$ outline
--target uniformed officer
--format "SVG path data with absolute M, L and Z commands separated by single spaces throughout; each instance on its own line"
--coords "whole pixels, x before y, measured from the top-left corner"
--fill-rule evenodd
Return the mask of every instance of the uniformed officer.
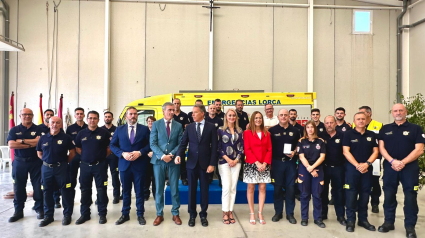
M 324 172 L 322 164 L 325 159 L 326 147 L 324 141 L 317 136 L 317 128 L 314 121 L 308 121 L 304 128 L 304 137 L 299 140 L 298 146 L 300 160 L 302 163 L 299 167 L 298 171 L 299 175 L 297 180 L 299 188 L 301 192 L 301 218 L 302 216 L 301 226 L 308 226 L 309 202 L 312 196 L 313 198 L 313 211 L 314 223 L 321 228 L 325 228 L 326 227 L 322 219 L 322 207 L 321 194 L 323 190 L 324 180 Z
M 208 115 L 205 116 L 205 121 L 208 122 L 212 123 L 215 127 L 217 131 L 218 129 L 218 128 L 223 126 L 223 119 L 219 117 L 219 113 L 217 113 L 216 108 L 217 108 L 216 105 L 211 104 L 211 105 L 208 106 Z M 214 172 L 209 174 L 210 176 L 209 180 L 210 184 L 212 183 L 214 174 L 216 174 L 219 180 L 219 185 L 221 188 L 221 177 L 217 168 L 216 170 Z M 216 101 L 221 99 L 216 99 L 215 103 L 219 103 L 221 106 L 221 101 L 218 102 Z M 216 169 L 218 165 L 218 158 L 216 167 Z
M 347 160 L 345 174 L 345 186 L 347 223 L 346 227 L 346 231 L 350 232 L 354 232 L 356 217 L 356 208 L 358 212 L 358 225 L 370 231 L 376 231 L 375 227 L 369 223 L 367 218 L 368 216 L 367 207 L 372 185 L 371 186 L 372 167 L 370 167 L 377 157 L 378 155 L 377 138 L 374 132 L 366 130 L 366 115 L 362 112 L 357 112 L 354 116 L 355 129 L 345 132 L 343 140 L 343 153 Z
M 188 113 L 189 124 L 194 122 L 192 115 L 192 111 Z M 195 102 L 195 105 L 203 105 L 203 101 L 201 99 L 197 99 Z
M 54 114 L 53 110 L 49 109 L 44 110 L 43 123 L 39 125 L 38 126 L 40 130 L 40 135 L 42 136 L 46 134 L 50 133 L 49 123 L 49 119 L 54 116 Z M 53 196 L 55 204 L 55 208 L 61 208 L 60 199 L 60 189 L 58 188 L 53 192 Z
M 345 120 L 346 112 L 344 108 L 343 107 L 339 107 L 335 109 L 335 113 L 334 115 L 336 119 L 336 130 L 343 133 L 347 131 L 352 129 L 352 125 L 351 124 L 346 122 Z
M 241 99 L 237 100 L 236 101 L 236 110 L 238 118 L 239 127 L 244 131 L 246 130 L 249 123 L 249 118 L 248 114 L 244 111 L 243 110 L 244 105 L 243 100 L 239 100 Z
M 40 138 L 36 148 L 38 156 L 42 161 L 43 165 L 41 169 L 41 173 L 44 197 L 44 207 L 45 217 L 39 224 L 40 228 L 46 226 L 54 221 L 54 209 L 55 203 L 53 197 L 53 193 L 59 188 L 63 195 L 63 199 L 64 209 L 63 213 L 64 217 L 62 223 L 64 225 L 70 225 L 74 202 L 70 196 L 70 187 L 67 169 L 68 162 L 70 162 L 75 155 L 75 148 L 70 136 L 61 131 L 62 125 L 62 118 L 51 116 L 49 124 L 50 132 Z
M 375 213 L 379 213 L 379 203 L 380 203 L 379 199 L 382 193 L 381 188 L 379 181 L 381 173 L 377 173 L 372 175 L 372 189 L 370 199 L 370 203 L 372 207 L 372 212 Z M 363 106 L 359 108 L 359 112 L 361 112 L 365 113 L 366 117 L 366 129 L 370 131 L 372 131 L 376 134 L 379 134 L 379 132 L 383 125 L 381 122 L 376 121 L 371 118 L 372 116 L 372 109 L 368 106 Z M 378 159 L 381 159 L 382 155 L 378 154 Z M 381 163 L 379 163 L 379 170 L 381 170 Z
M 387 232 L 395 229 L 394 225 L 395 221 L 395 215 L 397 204 L 396 196 L 399 183 L 403 185 L 404 199 L 404 208 L 406 236 L 410 238 L 417 237 L 415 231 L 415 227 L 418 217 L 418 209 L 417 196 L 419 181 L 419 172 L 418 157 L 422 155 L 424 151 L 425 135 L 419 125 L 409 123 L 406 119 L 407 111 L 403 104 L 395 104 L 392 109 L 392 115 L 394 118 L 394 123 L 388 124 L 381 129 L 379 137 L 379 148 L 382 155 L 385 159 L 383 165 L 384 169 L 383 182 L 383 188 L 385 196 L 384 203 L 384 210 L 385 220 L 382 226 L 377 229 L 381 232 Z
M 311 110 L 311 121 L 312 119 L 315 123 L 317 127 L 317 133 L 319 134 L 325 131 L 326 129 L 323 122 L 320 121 L 320 109 L 316 108 L 315 108 Z
M 263 117 L 264 125 L 265 126 L 267 130 L 272 127 L 278 124 L 279 121 L 278 120 L 277 116 L 274 115 L 274 108 L 272 104 L 266 104 L 265 107 L 265 113 Z
M 80 131 L 75 139 L 76 150 L 81 154 L 80 171 L 81 203 L 80 211 L 82 216 L 76 221 L 77 225 L 82 224 L 88 220 L 90 220 L 90 207 L 91 203 L 93 178 L 94 178 L 97 191 L 97 202 L 99 218 L 99 223 L 104 225 L 107 221 L 106 217 L 108 201 L 107 192 L 108 175 L 107 174 L 107 164 L 106 159 L 110 152 L 109 148 L 110 138 L 110 133 L 107 131 L 98 127 L 99 117 L 99 113 L 95 111 L 89 111 L 87 120 L 88 122 L 88 127 Z
M 180 109 L 181 105 L 181 101 L 179 98 L 175 98 L 173 101 L 174 106 L 175 104 L 175 109 L 173 119 L 177 122 L 179 122 L 182 126 L 184 131 L 186 126 L 190 123 L 188 115 Z M 180 172 L 181 180 L 183 185 L 186 186 L 188 185 L 187 175 L 186 166 L 186 159 L 182 159 L 181 161 Z
M 205 121 L 212 123 L 216 128 L 217 129 L 222 126 L 223 126 L 223 120 L 221 119 L 216 111 L 216 106 L 214 105 L 209 105 L 208 108 L 208 115 L 205 116 Z
M 12 167 L 12 175 L 14 186 L 14 207 L 15 211 L 12 217 L 10 217 L 9 222 L 14 222 L 22 218 L 23 218 L 23 211 L 27 197 L 26 188 L 29 173 L 34 192 L 33 197 L 35 204 L 34 209 L 37 213 L 37 219 L 44 219 L 43 202 L 43 193 L 41 189 L 41 169 L 42 163 L 40 159 L 38 159 L 35 148 L 38 142 L 40 134 L 39 129 L 32 121 L 34 115 L 32 110 L 28 108 L 25 108 L 20 111 L 21 124 L 12 128 L 9 132 L 7 139 L 8 146 L 12 149 L 14 149 L 14 159 Z
M 119 177 L 118 164 L 118 162 L 119 158 L 115 155 L 112 152 L 106 159 L 107 162 L 109 166 L 112 179 L 113 193 L 113 204 L 118 204 L 120 199 L 120 189 L 121 185 Z M 108 111 L 104 112 L 104 121 L 105 125 L 100 128 L 107 130 L 108 131 L 110 135 L 110 139 L 111 139 L 117 127 L 113 125 L 112 122 L 114 118 L 112 112 Z
M 215 104 L 216 113 L 219 118 L 223 121 L 224 119 L 225 114 L 222 109 L 222 103 L 220 99 L 215 99 L 214 106 Z
M 83 121 L 85 116 L 84 112 L 84 108 L 78 107 L 74 110 L 74 116 L 76 120 L 77 121 L 73 124 L 67 127 L 66 134 L 72 136 L 70 137 L 74 140 L 73 141 L 75 145 L 75 139 L 80 131 L 87 128 L 87 124 Z M 77 149 L 76 153 L 77 152 L 73 159 L 69 164 L 69 168 L 68 171 L 70 179 L 71 187 L 71 194 L 73 199 L 75 199 L 75 188 L 77 183 L 77 179 L 78 171 L 80 166 L 81 156 Z
M 342 144 L 343 140 L 343 133 L 336 130 L 337 121 L 335 117 L 330 115 L 325 118 L 324 123 L 327 131 L 320 133 L 319 137 L 325 140 L 326 148 L 326 154 L 324 164 L 324 188 L 322 194 L 322 219 L 324 220 L 328 219 L 329 190 L 329 184 L 332 184 L 332 193 L 334 200 L 334 206 L 337 217 L 337 221 L 342 225 L 346 226 L 345 213 L 345 200 L 343 187 L 345 178 L 345 170 L 344 165 L 346 160 L 343 154 L 343 148 Z
M 303 137 L 304 127 L 301 125 L 296 121 L 297 117 L 297 110 L 295 109 L 290 109 L 289 112 L 289 123 L 299 131 L 300 135 L 300 137 Z
M 286 203 L 286 219 L 292 224 L 296 224 L 296 219 L 294 218 L 295 198 L 295 182 L 297 174 L 297 169 L 296 160 L 293 158 L 295 154 L 298 141 L 300 137 L 298 129 L 289 124 L 289 112 L 285 109 L 281 109 L 278 114 L 279 124 L 269 129 L 272 145 L 272 153 L 271 174 L 272 182 L 274 186 L 274 204 L 275 214 L 272 219 L 273 222 L 276 222 L 283 218 L 283 206 L 284 195 L 283 188 L 286 192 L 285 205 Z

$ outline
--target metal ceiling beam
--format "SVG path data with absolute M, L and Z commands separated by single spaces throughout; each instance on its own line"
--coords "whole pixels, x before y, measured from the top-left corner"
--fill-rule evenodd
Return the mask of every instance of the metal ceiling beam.
M 392 6 L 402 7 L 403 6 L 403 2 L 398 0 L 355 0 L 355 1 L 367 3 L 375 4 L 379 5 Z

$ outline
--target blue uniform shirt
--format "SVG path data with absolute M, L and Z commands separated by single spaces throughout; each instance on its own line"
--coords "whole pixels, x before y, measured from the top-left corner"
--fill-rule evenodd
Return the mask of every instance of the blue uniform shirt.
M 75 142 L 75 139 L 78 133 L 82 130 L 87 128 L 89 126 L 86 123 L 82 124 L 84 125 L 80 127 L 77 123 L 75 123 L 67 127 L 66 134 L 71 136 L 73 141 Z
M 420 143 L 425 143 L 425 136 L 420 126 L 410 123 L 407 121 L 399 126 L 395 123 L 384 125 L 380 131 L 379 140 L 383 140 L 385 148 L 391 157 L 395 159 L 401 160 L 408 156 L 415 148 L 415 144 Z
M 185 126 L 190 123 L 189 120 L 188 116 L 185 112 L 181 111 L 180 111 L 179 115 L 175 115 L 174 113 L 173 118 L 176 122 L 178 122 L 182 125 L 183 131 L 185 130 Z
M 370 157 L 373 153 L 373 149 L 378 146 L 377 142 L 377 138 L 376 134 L 372 131 L 365 130 L 365 133 L 361 134 L 355 129 L 354 129 L 344 133 L 343 146 L 347 146 L 350 147 L 350 152 L 356 160 L 357 162 L 361 163 L 365 163 Z
M 237 112 L 238 120 L 239 127 L 244 131 L 246 130 L 246 127 L 249 123 L 249 118 L 247 113 L 243 111 L 241 113 Z
M 112 125 L 111 128 L 108 129 L 105 125 L 100 128 L 107 130 L 110 134 L 110 137 L 111 139 L 116 129 L 116 126 Z
M 36 148 L 37 151 L 43 151 L 42 160 L 48 164 L 61 163 L 66 163 L 68 159 L 68 154 L 67 156 L 68 151 L 75 148 L 72 142 L 72 138 L 68 135 L 61 131 L 56 135 L 54 136 L 49 133 L 43 136 L 41 136 Z
M 287 128 L 286 129 L 277 124 L 277 125 L 270 128 L 269 130 L 271 138 L 272 146 L 272 159 L 276 159 L 281 160 L 282 158 L 286 158 L 286 160 L 291 160 L 288 156 L 283 153 L 284 148 L 284 144 L 291 144 L 291 150 L 294 151 L 298 143 L 300 136 L 298 129 L 289 124 Z
M 205 121 L 208 122 L 212 123 L 215 127 L 217 131 L 219 127 L 223 126 L 223 121 L 217 114 L 214 118 L 210 118 L 209 115 L 206 115 L 205 117 Z
M 319 122 L 319 125 L 317 125 L 317 134 L 319 134 L 326 131 L 326 130 L 325 126 L 323 122 Z
M 296 123 L 294 126 L 297 130 L 298 129 L 300 136 L 301 137 L 305 136 L 304 135 L 304 127 L 297 122 Z
M 319 137 L 325 140 L 326 148 L 326 154 L 324 163 L 329 166 L 337 166 L 344 165 L 344 164 L 346 160 L 344 155 L 343 154 L 343 140 L 344 134 L 336 130 L 336 134 L 332 137 L 326 132 L 320 133 Z
M 87 128 L 80 131 L 74 141 L 76 147 L 81 148 L 81 160 L 87 163 L 91 163 L 104 160 L 106 157 L 107 148 L 110 142 L 110 134 L 107 130 L 97 127 L 93 132 Z
M 351 126 L 344 121 L 344 123 L 343 124 L 339 126 L 337 125 L 335 129 L 337 129 L 335 130 L 341 133 L 345 133 L 347 131 L 352 129 L 352 126 Z
M 48 134 L 50 132 L 50 128 L 43 123 L 39 125 L 38 126 L 40 131 L 40 135 L 42 136 Z
M 317 138 L 313 141 L 309 141 L 308 139 L 301 139 L 301 142 L 298 143 L 298 147 L 299 149 L 298 153 L 300 154 L 304 154 L 304 156 L 308 161 L 310 165 L 312 165 L 320 158 L 320 154 L 322 153 L 326 153 L 326 148 L 325 144 L 321 139 Z
M 38 136 L 40 136 L 40 129 L 34 124 L 33 123 L 29 129 L 21 124 L 17 126 L 16 126 L 11 129 L 10 130 L 7 138 L 7 142 L 11 140 L 13 140 L 19 143 L 21 139 L 34 139 Z M 37 153 L 34 146 L 33 148 L 23 149 L 14 149 L 14 155 L 18 157 L 19 157 L 28 158 L 26 157 L 38 158 Z

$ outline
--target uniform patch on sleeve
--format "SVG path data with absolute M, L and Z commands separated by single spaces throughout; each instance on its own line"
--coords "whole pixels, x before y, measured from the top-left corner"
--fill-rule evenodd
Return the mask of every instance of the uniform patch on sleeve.
M 106 180 L 104 183 L 104 186 L 107 186 L 108 184 L 108 182 Z
M 116 170 L 117 171 L 119 171 L 117 167 Z
M 300 184 L 304 182 L 299 178 L 298 177 L 297 182 Z
M 320 181 L 320 185 L 324 186 L 322 185 L 324 185 L 324 181 Z
M 66 188 L 70 188 L 71 187 L 71 183 L 67 183 L 69 184 L 66 184 Z
M 344 189 L 349 189 L 350 188 L 349 184 L 345 184 L 344 187 Z
M 44 188 L 42 184 L 41 186 L 41 190 L 44 190 Z
M 414 191 L 418 191 L 419 186 L 414 186 Z

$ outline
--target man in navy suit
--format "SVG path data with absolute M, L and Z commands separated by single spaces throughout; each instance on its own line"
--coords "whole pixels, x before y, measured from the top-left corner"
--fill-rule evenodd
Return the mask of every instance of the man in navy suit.
M 180 164 L 182 158 L 184 158 L 186 147 L 189 143 L 189 148 L 186 165 L 189 185 L 189 189 L 188 210 L 190 217 L 188 224 L 191 227 L 195 226 L 195 219 L 197 215 L 196 206 L 196 199 L 198 180 L 200 181 L 201 203 L 201 212 L 199 213 L 201 220 L 202 226 L 208 226 L 207 213 L 209 195 L 208 197 L 209 187 L 209 173 L 212 173 L 217 162 L 217 150 L 218 140 L 217 131 L 214 125 L 205 121 L 204 116 L 206 111 L 204 105 L 195 105 L 192 112 L 192 116 L 195 123 L 192 123 L 187 126 L 182 139 L 175 161 L 176 164 Z
M 178 149 L 183 135 L 182 125 L 173 119 L 175 107 L 173 103 L 167 102 L 162 106 L 164 118 L 153 123 L 150 136 L 150 146 L 153 152 L 151 162 L 153 165 L 156 187 L 155 204 L 156 202 L 157 217 L 152 225 L 157 226 L 164 220 L 163 216 L 164 200 L 164 189 L 166 172 L 168 172 L 170 189 L 171 193 L 172 207 L 171 212 L 173 216 L 173 221 L 178 225 L 182 224 L 179 214 L 180 203 L 179 194 L 179 189 L 180 165 L 174 163 L 173 155 L 176 155 Z
M 144 183 L 146 171 L 149 161 L 148 153 L 150 152 L 149 140 L 150 134 L 150 130 L 145 126 L 137 123 L 138 113 L 137 109 L 133 107 L 129 107 L 126 112 L 126 116 L 127 124 L 117 128 L 111 140 L 110 147 L 111 151 L 119 158 L 119 163 L 118 168 L 120 172 L 120 176 L 122 185 L 123 197 L 123 201 L 122 216 L 117 220 L 115 224 L 118 225 L 122 224 L 130 219 L 129 214 L 130 210 L 132 185 L 134 182 L 134 187 L 136 195 L 136 202 L 138 221 L 140 225 L 145 225 L 146 221 L 144 217 Z

